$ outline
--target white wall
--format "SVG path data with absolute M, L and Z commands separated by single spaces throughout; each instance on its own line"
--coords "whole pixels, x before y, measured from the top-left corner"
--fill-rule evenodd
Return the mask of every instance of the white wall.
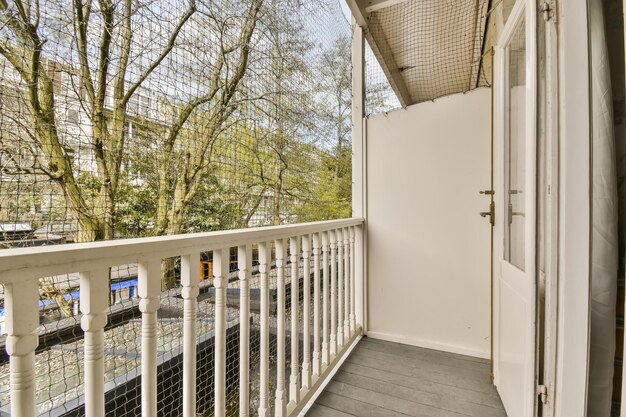
M 470 93 L 451 96 L 370 118 L 367 123 L 367 175 L 368 269 L 368 336 L 488 358 L 490 350 L 490 230 L 488 219 L 480 218 L 479 212 L 488 210 L 489 198 L 478 193 L 490 186 L 490 90 L 482 89 Z

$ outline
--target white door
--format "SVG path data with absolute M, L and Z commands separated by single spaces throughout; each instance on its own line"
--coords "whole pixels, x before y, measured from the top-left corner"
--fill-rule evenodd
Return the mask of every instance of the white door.
M 496 211 L 494 255 L 495 299 L 494 323 L 495 327 L 494 362 L 495 382 L 509 417 L 530 417 L 534 415 L 535 381 L 535 277 L 536 134 L 536 60 L 535 39 L 536 15 L 533 1 L 518 0 L 515 5 L 502 31 L 496 51 L 496 79 L 494 85 L 496 89 Z

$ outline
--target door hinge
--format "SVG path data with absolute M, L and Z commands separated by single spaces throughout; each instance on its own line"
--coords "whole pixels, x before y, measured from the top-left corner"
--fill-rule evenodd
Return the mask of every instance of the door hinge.
M 549 21 L 553 18 L 553 14 L 554 8 L 549 1 L 545 1 L 541 4 L 540 9 L 541 13 L 542 12 L 544 19 L 547 23 Z
M 538 385 L 537 388 L 536 394 L 538 395 L 540 400 L 542 404 L 546 404 L 548 399 L 548 395 L 547 388 L 545 385 Z

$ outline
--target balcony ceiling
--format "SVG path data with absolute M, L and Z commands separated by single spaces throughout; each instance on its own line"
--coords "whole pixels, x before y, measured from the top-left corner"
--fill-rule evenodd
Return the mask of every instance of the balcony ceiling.
M 403 107 L 454 93 L 465 92 L 486 84 L 486 80 L 490 78 L 490 68 L 483 68 L 481 56 L 492 46 L 486 42 L 487 13 L 490 0 L 347 0 L 357 23 L 364 28 L 366 38 Z

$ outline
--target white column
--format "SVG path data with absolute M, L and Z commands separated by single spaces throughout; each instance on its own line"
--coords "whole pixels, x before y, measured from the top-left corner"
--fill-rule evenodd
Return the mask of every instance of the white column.
M 105 401 L 104 380 L 105 376 L 104 355 L 104 328 L 107 322 L 107 309 L 109 305 L 109 268 L 102 268 L 80 274 L 80 309 L 82 313 L 81 326 L 84 332 L 84 379 L 85 413 L 86 417 L 99 417 L 105 415 Z
M 311 279 L 310 264 L 310 236 L 305 234 L 302 238 L 303 278 L 303 354 L 302 377 L 302 387 L 307 389 L 311 387 L 310 332 L 310 302 L 311 292 L 310 283 Z
M 359 326 L 365 331 L 364 322 L 365 324 L 365 313 L 364 309 L 366 296 L 365 292 L 364 271 L 364 239 L 363 226 L 357 226 L 355 232 L 355 309 L 355 316 L 356 324 Z
M 138 290 L 140 299 L 139 308 L 142 314 L 142 341 L 141 364 L 142 417 L 157 417 L 157 343 L 158 329 L 157 312 L 160 306 L 161 276 L 160 260 L 139 261 L 138 268 Z
M 38 338 L 36 331 L 39 324 L 39 310 L 38 306 L 39 296 L 37 280 L 29 280 L 15 284 L 5 284 L 5 308 L 6 314 L 5 327 L 7 335 L 6 344 L 6 349 L 9 356 L 10 372 L 11 408 L 11 415 L 18 417 L 34 417 L 38 415 L 35 398 L 36 385 L 35 380 L 35 350 L 38 345 Z
M 353 153 L 352 162 L 352 213 L 353 217 L 365 217 L 366 205 L 366 190 L 365 183 L 366 177 L 365 173 L 366 169 L 366 145 L 364 127 L 365 103 L 365 79 L 364 75 L 365 63 L 364 55 L 365 51 L 364 47 L 365 43 L 363 30 L 359 25 L 353 24 L 352 49 L 351 53 L 352 57 L 352 149 Z
M 336 234 L 334 230 L 329 232 L 330 246 L 330 268 L 331 272 L 330 293 L 330 344 L 329 349 L 331 358 L 335 357 L 337 353 L 337 249 Z
M 318 232 L 312 235 L 313 249 L 313 261 L 314 259 L 313 272 L 314 276 L 313 283 L 314 288 L 313 291 L 313 356 L 312 360 L 313 366 L 313 376 L 318 378 L 321 373 L 320 340 L 320 260 L 320 238 Z
M 226 294 L 228 282 L 229 264 L 229 249 L 213 250 L 213 265 L 215 296 L 215 377 L 214 385 L 215 395 L 215 417 L 225 417 L 226 413 L 226 311 Z
M 322 314 L 322 363 L 324 369 L 330 363 L 329 352 L 329 273 L 328 266 L 329 268 L 328 249 L 328 232 L 323 232 L 322 237 L 323 272 L 323 277 Z
M 238 261 L 240 292 L 240 340 L 239 369 L 240 373 L 239 380 L 239 395 L 240 417 L 247 417 L 249 414 L 249 384 L 250 354 L 249 346 L 250 334 L 249 278 L 251 267 L 251 247 L 249 243 L 238 247 Z
M 289 239 L 290 243 L 291 279 L 291 357 L 290 396 L 290 403 L 295 404 L 299 401 L 300 382 L 299 367 L 299 331 L 298 327 L 299 321 L 299 265 L 300 245 L 298 237 L 293 237 Z
M 344 291 L 343 287 L 344 283 L 344 273 L 343 268 L 344 264 L 343 259 L 343 242 L 342 229 L 337 229 L 335 232 L 337 243 L 337 347 L 337 351 L 340 351 L 344 344 L 343 318 L 344 302 Z
M 197 316 L 197 298 L 199 294 L 200 268 L 200 253 L 192 253 L 194 254 L 181 256 L 181 283 L 182 287 L 181 294 L 184 301 L 183 308 L 183 417 L 196 417 L 196 368 L 197 346 L 197 332 L 196 328 Z
M 260 294 L 261 302 L 260 313 L 261 319 L 260 352 L 260 382 L 259 405 L 258 413 L 259 417 L 269 417 L 268 395 L 269 385 L 269 294 L 268 271 L 268 263 L 271 264 L 271 246 L 266 242 L 261 242 L 258 249 L 259 251 Z
M 344 341 L 343 326 L 343 281 L 344 277 L 343 264 L 343 229 L 338 229 L 334 231 L 337 238 L 337 351 L 340 351 L 343 346 Z
M 351 333 L 354 333 L 356 331 L 355 310 L 356 306 L 355 301 L 355 227 L 349 227 L 350 237 L 350 283 L 351 281 L 350 290 L 351 305 L 350 308 L 350 325 Z
M 275 417 L 286 417 L 285 379 L 285 275 L 284 271 L 286 252 L 286 246 L 283 239 L 275 240 L 276 248 L 277 289 L 277 359 L 277 382 L 275 404 Z
M 343 235 L 344 263 L 344 328 L 345 344 L 352 334 L 350 330 L 350 314 L 351 308 L 350 304 L 351 296 L 351 282 L 350 275 L 351 271 L 350 264 L 350 246 L 349 229 L 347 228 L 342 229 Z

